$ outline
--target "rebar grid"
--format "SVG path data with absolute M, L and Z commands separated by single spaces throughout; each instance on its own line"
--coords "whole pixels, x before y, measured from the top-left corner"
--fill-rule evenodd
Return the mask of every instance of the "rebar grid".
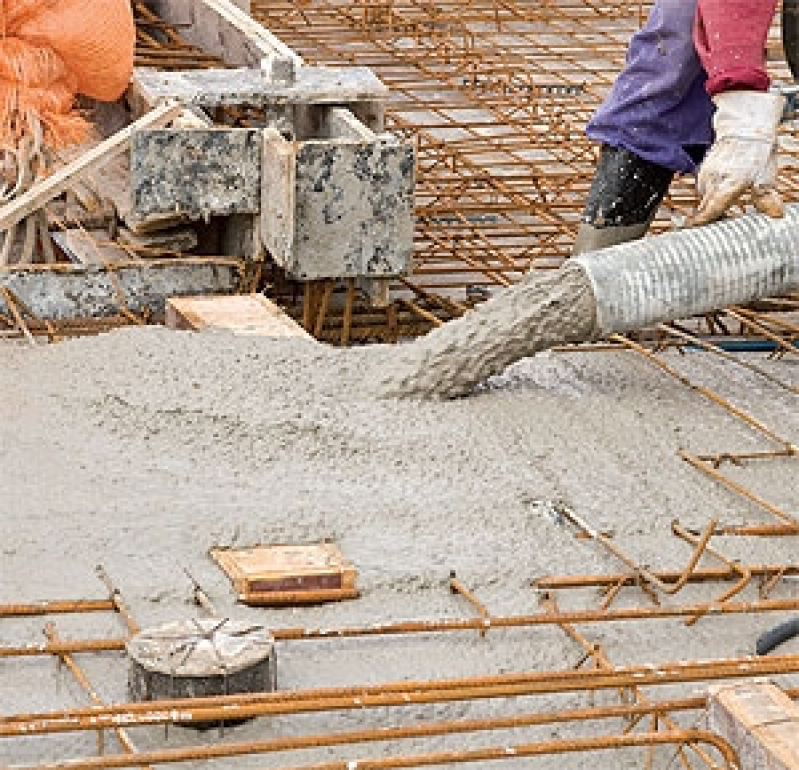
M 600 4 L 573 1 L 532 3 L 479 0 L 428 2 L 421 0 L 359 0 L 351 4 L 333 0 L 310 0 L 301 4 L 267 0 L 253 0 L 252 15 L 313 63 L 352 63 L 371 67 L 391 89 L 387 119 L 389 128 L 417 139 L 419 151 L 415 285 L 460 290 L 472 285 L 506 285 L 530 267 L 554 267 L 570 253 L 577 221 L 594 170 L 595 148 L 584 135 L 585 124 L 621 69 L 628 39 L 645 18 L 650 4 L 619 1 Z M 656 229 L 691 214 L 695 201 L 691 183 L 676 182 L 662 209 Z M 797 166 L 794 128 L 784 127 L 784 165 Z M 789 201 L 799 197 L 799 180 L 783 172 L 780 185 Z M 786 66 L 776 58 L 771 68 L 778 77 L 788 78 Z
M 618 717 L 627 720 L 622 732 L 514 744 L 511 752 L 506 751 L 507 739 L 497 746 L 418 754 L 403 754 L 359 760 L 359 766 L 399 767 L 569 753 L 628 747 L 647 748 L 646 767 L 650 767 L 654 748 L 672 744 L 685 767 L 690 768 L 686 747 L 708 767 L 717 767 L 719 754 L 726 767 L 737 767 L 737 758 L 730 746 L 707 731 L 682 728 L 669 714 L 700 711 L 706 704 L 706 697 L 659 699 L 644 694 L 640 688 L 799 672 L 797 656 L 669 662 L 639 666 L 613 666 L 602 650 L 574 628 L 573 623 L 682 616 L 707 610 L 704 606 L 564 612 L 558 609 L 553 596 L 544 596 L 545 612 L 533 616 L 503 617 L 494 615 L 465 584 L 452 575 L 449 588 L 477 609 L 480 618 L 373 625 L 347 629 L 276 629 L 276 641 L 326 640 L 350 637 L 479 630 L 483 636 L 490 629 L 556 624 L 585 649 L 585 654 L 573 669 L 527 672 L 435 681 L 401 682 L 299 691 L 214 696 L 162 702 L 103 704 L 74 655 L 124 650 L 124 639 L 66 640 L 59 637 L 51 621 L 43 627 L 47 642 L 22 648 L 3 648 L 0 657 L 34 654 L 59 656 L 93 703 L 90 708 L 0 716 L 0 739 L 83 731 L 97 732 L 98 756 L 81 758 L 80 767 L 104 768 L 170 764 L 195 759 L 229 758 L 323 746 L 327 747 L 461 734 L 474 736 L 539 725 L 599 723 Z M 233 742 L 138 751 L 129 731 L 136 727 L 192 721 L 204 722 L 271 715 L 291 715 L 469 701 L 616 689 L 622 701 L 617 705 L 537 712 L 520 711 L 506 716 L 316 734 L 277 737 L 262 741 Z M 0 618 L 115 611 L 131 634 L 139 629 L 119 589 L 100 566 L 96 572 L 109 591 L 107 600 L 56 601 L 0 606 Z M 797 600 L 761 600 L 745 605 L 727 603 L 713 610 L 721 612 L 755 612 L 795 608 Z M 791 564 L 747 569 L 773 580 L 794 571 Z M 116 733 L 123 753 L 106 753 L 104 730 Z M 74 766 L 76 760 L 58 761 L 36 765 L 37 770 L 57 770 Z M 639 733 L 634 729 L 648 717 L 651 728 Z M 581 667 L 587 656 L 596 661 L 593 670 Z
M 285 15 L 269 26 L 308 57 L 371 65 L 395 92 L 388 119 L 393 129 L 419 136 L 421 165 L 417 253 L 420 265 L 413 279 L 403 284 L 413 295 L 385 313 L 377 312 L 358 328 L 317 315 L 312 326 L 337 337 L 398 335 L 414 324 L 422 331 L 466 310 L 468 306 L 438 292 L 510 283 L 530 266 L 553 267 L 567 254 L 593 162 L 593 152 L 577 130 L 617 71 L 627 34 L 646 12 L 646 4 L 630 3 L 599 7 L 576 1 L 538 4 L 471 2 L 424 4 L 420 2 L 254 3 L 257 10 L 282 8 Z M 643 671 L 602 666 L 598 649 L 569 624 L 680 617 L 690 620 L 708 612 L 733 613 L 796 609 L 796 599 L 768 599 L 773 587 L 796 570 L 795 565 L 741 565 L 724 561 L 725 568 L 701 569 L 696 558 L 684 570 L 670 575 L 636 568 L 614 578 L 600 608 L 564 613 L 553 607 L 546 618 L 495 618 L 468 587 L 456 580 L 451 586 L 475 607 L 480 617 L 437 623 L 402 623 L 319 632 L 312 629 L 281 629 L 276 634 L 282 642 L 367 635 L 467 631 L 490 632 L 491 628 L 555 623 L 565 630 L 600 667 L 579 690 L 633 688 L 642 683 Z M 509 718 L 515 726 L 625 717 L 631 730 L 645 716 L 653 720 L 650 731 L 514 747 L 517 756 L 629 745 L 686 744 L 708 740 L 702 731 L 657 730 L 666 712 L 703 709 L 704 697 L 675 701 L 655 701 L 548 714 L 523 714 Z M 715 601 L 672 607 L 609 609 L 622 586 L 638 585 L 652 593 L 653 578 L 678 586 L 708 580 L 738 581 L 761 577 L 761 597 L 756 603 L 731 602 L 727 591 Z M 647 667 L 653 684 L 668 681 L 705 681 L 711 678 L 795 671 L 795 659 L 746 660 L 699 663 L 689 674 L 684 667 Z M 792 355 L 799 332 L 795 324 L 778 316 L 737 308 L 708 319 L 708 332 L 724 322 L 774 344 L 778 355 Z M 57 655 L 67 662 L 74 653 L 121 650 L 125 639 L 63 640 L 50 627 L 46 643 L 33 647 L 0 649 L 0 658 L 23 654 Z M 135 626 L 116 587 L 109 586 L 111 598 L 103 602 L 20 605 L 5 614 L 45 614 L 56 611 L 115 609 L 132 631 Z M 797 535 L 791 522 L 776 514 L 780 524 L 711 525 L 694 554 L 711 553 L 708 540 L 716 533 Z M 766 434 L 785 448 L 771 453 L 692 456 L 707 467 L 794 455 L 791 442 Z M 493 689 L 439 691 L 449 697 L 511 697 L 529 692 L 530 683 L 505 683 Z M 693 197 L 688 185 L 678 185 L 667 202 L 659 224 L 690 211 Z M 179 749 L 147 756 L 97 758 L 96 767 L 137 765 L 146 760 L 179 761 Z M 297 747 L 378 740 L 363 733 L 301 736 Z M 203 716 L 229 717 L 233 701 L 178 704 Z M 503 729 L 503 724 L 431 723 L 426 733 Z M 280 748 L 277 742 L 217 749 L 216 756 L 232 756 Z M 503 749 L 470 756 L 425 756 L 429 761 L 484 761 L 501 758 Z M 683 344 L 708 345 L 706 340 L 668 326 L 660 331 Z M 0 735 L 21 726 L 21 717 L 46 718 L 52 728 L 52 715 L 20 715 L 0 720 Z M 551 673 L 550 681 L 535 685 L 542 692 L 559 691 L 563 671 Z M 135 723 L 136 704 L 121 704 L 113 715 Z M 113 713 L 100 706 L 87 711 L 86 729 L 97 729 L 97 714 Z M 401 757 L 357 763 L 362 766 L 405 766 Z M 658 352 L 632 340 L 617 339 L 616 347 L 638 346 L 652 356 Z M 51 333 L 34 318 L 28 326 L 28 334 Z M 535 79 L 517 74 L 533 60 Z M 163 66 L 187 66 L 188 53 Z M 140 51 L 156 49 L 147 39 L 140 39 Z M 252 704 L 242 703 L 242 713 L 259 713 Z M 763 375 L 774 387 L 796 389 Z M 341 708 L 343 701 L 329 702 L 319 708 Z M 412 694 L 396 692 L 397 697 L 413 703 Z M 586 47 L 596 62 L 584 62 Z M 352 708 L 364 708 L 360 693 Z M 682 530 L 689 543 L 695 534 Z M 387 702 L 375 694 L 378 707 Z M 403 760 L 416 765 L 419 756 Z M 281 26 L 298 37 L 284 35 Z M 406 736 L 421 737 L 421 729 Z
M 134 0 L 131 4 L 133 10 L 136 27 L 136 43 L 134 63 L 136 67 L 149 67 L 162 70 L 176 70 L 199 69 L 226 66 L 220 59 L 187 42 L 182 38 L 178 27 L 163 20 L 144 1 Z

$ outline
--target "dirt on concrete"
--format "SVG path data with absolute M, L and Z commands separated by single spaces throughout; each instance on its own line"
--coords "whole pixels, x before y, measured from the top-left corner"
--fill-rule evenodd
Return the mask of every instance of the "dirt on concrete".
M 595 303 L 589 280 L 581 267 L 568 262 L 563 268 L 546 273 L 530 272 L 519 282 L 465 315 L 402 347 L 400 355 L 384 374 L 380 386 L 385 394 L 397 396 L 450 398 L 466 395 L 490 376 L 500 374 L 510 363 L 559 345 L 589 341 L 595 334 Z
M 632 353 L 546 353 L 517 363 L 471 398 L 448 401 L 378 397 L 373 384 L 398 368 L 396 346 L 340 350 L 309 342 L 139 328 L 47 346 L 0 343 L 0 453 L 2 532 L 0 547 L 0 603 L 104 597 L 107 592 L 93 570 L 101 562 L 116 581 L 138 622 L 146 627 L 203 614 L 192 602 L 186 567 L 210 595 L 220 614 L 277 628 L 357 625 L 421 618 L 474 617 L 474 608 L 447 588 L 451 569 L 498 615 L 541 611 L 531 580 L 541 575 L 619 571 L 619 564 L 590 541 L 577 539 L 559 512 L 566 505 L 653 569 L 682 569 L 692 550 L 669 531 L 673 519 L 700 530 L 713 514 L 730 523 L 770 521 L 768 514 L 703 477 L 676 455 L 681 446 L 699 453 L 774 448 L 763 436 Z M 288 643 L 278 645 L 278 686 L 283 689 L 571 668 L 585 653 L 556 626 L 506 631 Z M 207 555 L 212 546 L 313 542 L 332 539 L 358 568 L 361 599 L 313 608 L 273 610 L 237 606 L 231 586 Z M 133 738 L 142 749 L 485 716 L 590 704 L 587 694 L 508 701 L 489 701 L 263 720 L 203 736 L 184 728 L 133 730 Z M 688 628 L 678 620 L 579 626 L 617 665 L 751 653 L 757 634 L 782 617 L 773 617 L 711 616 Z M 795 443 L 799 437 L 796 395 L 706 353 L 673 353 L 667 359 L 698 383 L 714 388 Z M 52 658 L 0 659 L 0 714 L 56 709 L 86 703 L 82 691 Z M 497 743 L 497 735 L 462 736 L 219 761 L 214 768 L 261 768 Z M 795 515 L 799 506 L 799 478 L 794 457 L 724 469 Z M 0 765 L 91 755 L 97 750 L 93 735 L 64 735 L 53 739 L 0 740 Z M 732 557 L 762 563 L 796 561 L 795 539 L 718 538 L 714 544 Z M 126 701 L 127 663 L 121 653 L 79 656 L 103 699 Z M 54 618 L 63 637 L 117 636 L 125 630 L 117 617 L 95 614 Z M 618 721 L 605 726 L 560 726 L 503 733 L 501 741 L 528 741 L 623 729 Z M 44 618 L 0 622 L 2 645 L 41 642 Z M 790 384 L 799 385 L 796 357 L 773 361 L 758 355 L 757 363 Z M 481 768 L 564 767 L 558 757 L 524 762 L 482 763 Z M 689 586 L 671 601 L 707 600 L 724 586 Z M 561 596 L 562 607 L 598 606 L 600 599 L 593 590 Z M 642 754 L 624 751 L 612 756 L 615 767 L 641 767 Z M 637 589 L 623 590 L 618 605 L 649 604 Z M 595 755 L 570 756 L 568 767 L 595 767 Z M 797 584 L 784 582 L 774 596 L 797 595 Z M 596 703 L 616 702 L 616 692 L 596 695 Z M 658 755 L 664 767 L 674 755 L 664 748 Z

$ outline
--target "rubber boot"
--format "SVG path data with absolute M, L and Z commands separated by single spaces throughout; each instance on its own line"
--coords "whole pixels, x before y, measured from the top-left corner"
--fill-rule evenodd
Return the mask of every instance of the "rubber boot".
M 648 161 L 625 149 L 603 145 L 573 250 L 573 255 L 601 249 L 640 238 L 646 233 L 668 189 L 674 175 L 673 171 Z

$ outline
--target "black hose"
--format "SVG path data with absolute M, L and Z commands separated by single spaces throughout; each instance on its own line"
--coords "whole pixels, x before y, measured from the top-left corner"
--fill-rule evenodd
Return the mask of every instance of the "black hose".
M 756 646 L 756 651 L 758 655 L 766 655 L 780 645 L 794 637 L 799 636 L 799 617 L 794 619 L 784 622 L 763 634 L 757 639 Z

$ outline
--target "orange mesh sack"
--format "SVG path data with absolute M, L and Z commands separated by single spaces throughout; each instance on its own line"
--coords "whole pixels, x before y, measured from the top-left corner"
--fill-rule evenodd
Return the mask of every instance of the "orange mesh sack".
M 129 0 L 0 0 L 0 149 L 15 148 L 24 135 L 36 131 L 37 123 L 42 125 L 46 144 L 56 147 L 83 139 L 87 126 L 71 109 L 76 92 L 102 101 L 114 101 L 124 92 L 132 73 L 135 30 Z

